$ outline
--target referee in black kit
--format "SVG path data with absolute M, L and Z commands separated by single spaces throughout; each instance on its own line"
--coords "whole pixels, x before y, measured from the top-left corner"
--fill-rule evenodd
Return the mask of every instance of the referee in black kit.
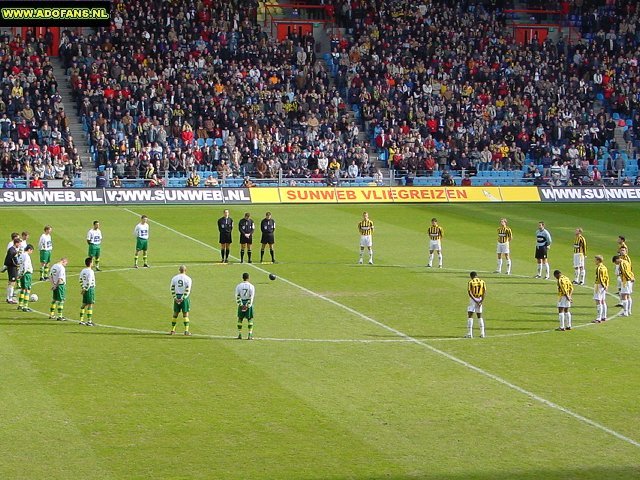
M 221 258 L 221 263 L 228 263 L 228 259 L 230 250 L 230 244 L 232 243 L 233 221 L 229 215 L 229 210 L 225 209 L 223 213 L 223 217 L 219 218 L 217 223 L 219 232 L 219 238 Z
M 274 248 L 275 239 L 274 238 L 274 234 L 276 226 L 272 216 L 271 212 L 266 212 L 265 217 L 261 222 L 260 226 L 262 235 L 261 244 L 260 261 L 263 262 L 265 248 L 268 244 L 271 257 L 273 263 L 276 263 L 275 259 Z

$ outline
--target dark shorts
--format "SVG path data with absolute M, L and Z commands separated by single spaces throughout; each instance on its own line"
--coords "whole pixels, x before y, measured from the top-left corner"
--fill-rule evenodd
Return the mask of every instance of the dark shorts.
M 546 246 L 542 246 L 540 247 L 536 247 L 535 254 L 535 258 L 538 259 L 546 259 L 547 257 L 547 248 Z
M 16 281 L 16 280 L 18 276 L 18 267 L 16 266 L 11 266 L 7 268 L 8 278 L 8 280 L 12 282 Z
M 262 236 L 261 240 L 261 244 L 274 244 L 275 242 L 273 233 L 263 233 Z
M 220 232 L 219 239 L 219 243 L 222 244 L 231 244 L 232 242 L 232 234 L 230 233 L 224 232 Z
M 242 244 L 252 244 L 252 235 L 250 235 L 247 237 L 243 234 L 241 234 L 239 243 Z

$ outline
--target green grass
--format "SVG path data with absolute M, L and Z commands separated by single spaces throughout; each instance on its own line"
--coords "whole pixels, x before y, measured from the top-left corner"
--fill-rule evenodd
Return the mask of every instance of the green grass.
M 375 205 L 366 207 L 375 223 L 375 266 L 357 265 L 358 239 L 356 228 L 364 206 L 270 206 L 277 223 L 277 265 L 219 265 L 216 224 L 221 207 L 137 207 L 0 209 L 5 241 L 12 230 L 29 230 L 35 244 L 45 223 L 53 224 L 54 257 L 69 256 L 69 291 L 65 315 L 78 320 L 80 296 L 77 277 L 86 254 L 85 236 L 93 220 L 100 220 L 105 239 L 98 281 L 94 328 L 47 320 L 49 291 L 43 282 L 33 288 L 41 297 L 32 314 L 20 313 L 11 306 L 0 307 L 0 443 L 3 447 L 0 478 L 5 479 L 499 479 L 631 479 L 640 477 L 640 376 L 637 372 L 638 315 L 589 326 L 596 313 L 590 288 L 576 287 L 573 324 L 584 326 L 565 333 L 557 332 L 556 289 L 552 281 L 534 280 L 533 239 L 538 220 L 544 220 L 553 236 L 550 265 L 572 275 L 572 242 L 575 227 L 584 227 L 589 249 L 587 284 L 593 281 L 593 254 L 604 254 L 609 269 L 617 235 L 625 234 L 634 259 L 640 236 L 640 215 L 636 205 Z M 183 262 L 194 281 L 191 328 L 194 337 L 168 337 L 171 312 L 169 281 Z M 234 287 L 248 270 L 256 287 L 256 342 L 235 341 Z M 465 340 L 468 271 L 478 270 L 489 286 L 486 304 L 487 339 Z M 508 217 L 515 236 L 512 246 L 514 276 L 494 275 L 497 220 Z M 133 228 L 141 212 L 151 217 L 150 269 L 133 270 Z M 434 215 L 444 227 L 444 269 L 426 269 L 426 227 Z M 267 207 L 231 206 L 236 223 L 247 208 L 258 223 Z M 617 313 L 614 297 L 609 298 L 609 315 Z M 236 233 L 231 255 L 239 256 Z M 271 271 L 279 276 L 273 283 L 267 279 Z

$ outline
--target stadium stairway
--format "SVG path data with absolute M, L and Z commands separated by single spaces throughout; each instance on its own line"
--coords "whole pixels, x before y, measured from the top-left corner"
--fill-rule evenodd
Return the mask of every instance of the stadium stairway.
M 53 72 L 58 84 L 58 92 L 62 98 L 62 102 L 67 119 L 68 119 L 70 132 L 80 156 L 83 169 L 81 176 L 82 181 L 86 185 L 94 185 L 96 174 L 94 163 L 89 152 L 89 145 L 86 134 L 83 129 L 81 120 L 77 113 L 76 105 L 73 99 L 71 87 L 62 65 L 61 59 L 55 57 L 49 57 L 51 63 L 53 67 Z
M 633 149 L 631 143 L 625 141 L 624 136 L 626 128 L 618 124 L 614 132 L 614 139 L 617 145 L 620 152 L 624 152 L 628 155 L 631 155 Z

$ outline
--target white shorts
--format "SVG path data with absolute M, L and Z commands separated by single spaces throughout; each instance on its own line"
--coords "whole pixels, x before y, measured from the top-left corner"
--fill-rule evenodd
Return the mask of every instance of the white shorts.
M 371 247 L 372 245 L 372 235 L 361 235 L 360 240 L 360 246 L 363 247 Z
M 620 290 L 621 295 L 622 294 L 627 294 L 629 295 L 633 293 L 633 283 L 635 282 L 629 281 L 626 282 L 622 282 L 622 286 Z
M 441 241 L 439 240 L 430 240 L 429 245 L 429 250 L 432 251 L 441 251 Z
M 469 305 L 467 309 L 467 312 L 473 313 L 482 314 L 483 310 L 483 304 L 481 303 L 479 304 L 472 299 L 473 298 L 470 298 Z
M 510 246 L 509 242 L 505 242 L 503 243 L 497 243 L 497 248 L 496 253 L 499 254 L 509 254 L 510 252 Z
M 566 296 L 561 296 L 563 297 L 560 297 L 557 303 L 557 307 L 560 308 L 569 308 L 571 307 L 571 303 Z
M 606 298 L 606 294 L 607 290 L 600 284 L 595 284 L 594 286 L 594 290 L 593 299 L 597 301 L 604 301 Z
M 584 268 L 584 254 L 580 253 L 574 253 L 573 260 L 573 264 L 574 268 L 578 268 L 580 267 Z

